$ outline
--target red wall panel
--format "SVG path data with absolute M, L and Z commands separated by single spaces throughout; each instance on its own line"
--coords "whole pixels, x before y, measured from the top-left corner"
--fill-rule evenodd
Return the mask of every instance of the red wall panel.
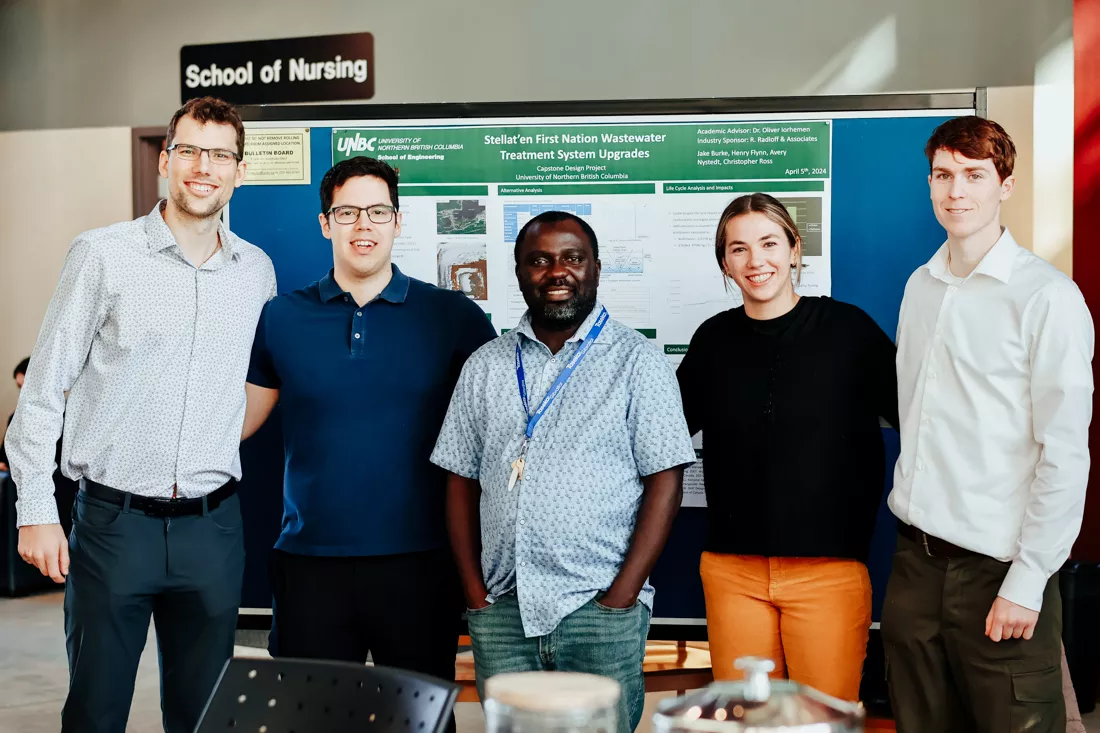
M 1075 112 L 1073 266 L 1073 275 L 1084 296 L 1093 316 L 1094 324 L 1100 325 L 1100 222 L 1093 219 L 1100 214 L 1100 0 L 1074 0 Z M 1084 524 L 1079 538 L 1074 548 L 1073 557 L 1078 560 L 1100 562 L 1100 487 L 1100 463 L 1094 455 L 1089 484 L 1089 498 L 1086 503 Z M 1097 448 L 1100 457 L 1100 407 L 1097 392 L 1093 400 L 1093 419 L 1090 431 L 1090 447 Z M 1097 370 L 1099 360 L 1094 359 L 1094 382 L 1100 386 Z

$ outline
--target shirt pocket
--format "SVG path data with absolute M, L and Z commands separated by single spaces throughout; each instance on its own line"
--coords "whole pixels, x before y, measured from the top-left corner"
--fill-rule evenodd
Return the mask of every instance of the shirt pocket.
M 973 376 L 995 381 L 1012 380 L 1022 380 L 1030 374 L 1030 363 L 1028 350 L 1019 333 L 1000 328 L 992 328 L 987 322 L 971 323 L 960 321 L 946 324 L 942 327 L 945 333 L 944 344 L 951 361 L 961 369 L 969 370 Z
M 490 458 L 488 465 L 483 466 L 481 472 L 482 492 L 507 492 L 513 469 L 513 462 L 517 460 L 521 454 L 523 444 L 524 434 L 521 432 L 516 435 L 505 439 L 501 448 L 494 458 Z M 518 490 L 522 482 L 518 479 L 512 491 Z M 525 460 L 530 456 L 525 456 Z

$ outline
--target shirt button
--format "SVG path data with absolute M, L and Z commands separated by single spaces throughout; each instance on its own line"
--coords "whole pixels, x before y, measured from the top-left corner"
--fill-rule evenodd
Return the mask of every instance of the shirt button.
M 359 333 L 355 333 L 354 336 L 355 339 L 359 339 L 360 338 L 360 334 Z
M 936 379 L 936 374 L 934 371 L 930 371 L 928 374 L 929 379 L 934 380 Z
M 953 292 L 957 291 L 957 286 L 951 285 L 953 286 L 949 286 L 948 291 L 953 293 Z
M 343 295 L 343 300 L 346 302 L 350 301 L 349 300 L 349 298 L 346 294 L 344 297 Z
M 361 311 L 357 311 L 356 314 L 356 316 L 360 317 L 362 316 L 362 312 Z
M 918 459 L 916 463 L 916 470 L 919 471 L 924 471 L 925 466 L 922 460 Z
M 926 416 L 922 416 L 921 421 L 922 425 L 927 425 L 931 422 L 930 421 L 929 417 L 925 415 Z

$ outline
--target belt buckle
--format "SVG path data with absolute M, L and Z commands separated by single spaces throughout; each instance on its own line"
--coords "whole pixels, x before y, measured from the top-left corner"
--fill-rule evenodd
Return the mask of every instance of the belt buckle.
M 931 557 L 935 557 L 934 556 L 930 549 L 928 542 L 928 538 L 927 534 L 922 531 L 921 534 L 922 544 L 927 556 Z
M 174 518 L 182 516 L 184 511 L 183 506 L 186 497 L 180 497 L 176 496 L 169 499 L 167 505 L 169 512 L 169 517 Z
M 179 498 L 170 498 L 168 499 L 153 499 L 148 506 L 151 511 L 147 511 L 150 515 L 160 518 L 174 518 L 179 516 Z

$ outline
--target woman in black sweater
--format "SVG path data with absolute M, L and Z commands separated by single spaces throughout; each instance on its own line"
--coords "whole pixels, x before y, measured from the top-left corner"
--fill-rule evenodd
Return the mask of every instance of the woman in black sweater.
M 795 291 L 801 272 L 801 239 L 785 206 L 771 196 L 759 193 L 737 198 L 723 212 L 716 232 L 716 259 L 725 277 L 744 295 L 744 305 L 712 317 L 699 327 L 677 372 L 689 429 L 704 434 L 704 473 L 710 530 L 701 565 L 714 674 L 717 679 L 735 676 L 733 661 L 741 655 L 774 659 L 776 672 L 842 699 L 857 700 L 870 623 L 871 589 L 865 564 L 884 485 L 884 452 L 879 417 L 897 426 L 897 394 L 894 344 L 860 308 L 824 297 L 801 297 Z

